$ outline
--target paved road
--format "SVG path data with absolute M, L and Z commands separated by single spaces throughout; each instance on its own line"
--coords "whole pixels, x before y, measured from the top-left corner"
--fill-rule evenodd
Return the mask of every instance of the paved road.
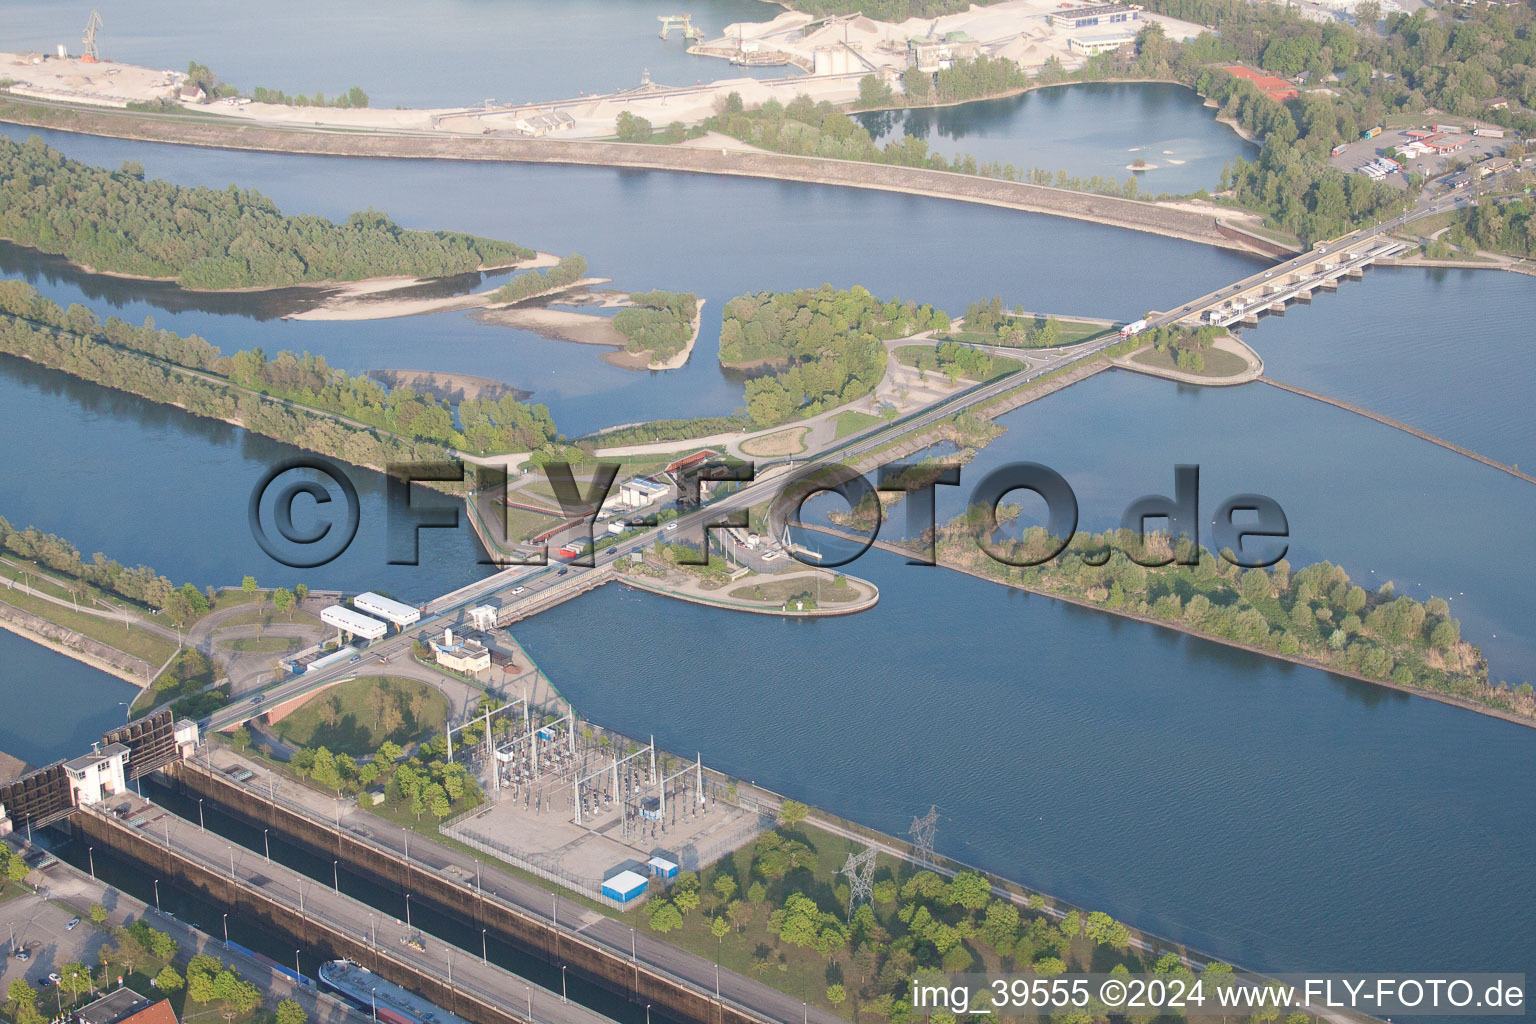
M 568 934 L 584 938 L 656 972 L 671 976 L 710 996 L 716 994 L 766 1020 L 790 1022 L 795 1020 L 839 1024 L 841 1018 L 803 1003 L 760 982 L 727 970 L 721 970 L 711 961 L 635 929 L 625 922 L 584 908 L 537 883 L 519 877 L 418 834 L 412 834 L 355 806 L 351 801 L 336 802 L 324 794 L 280 779 L 264 766 L 222 747 L 209 750 L 214 770 L 236 763 L 256 773 L 242 784 L 254 793 L 334 828 L 339 820 L 341 829 L 378 847 L 382 855 L 411 860 L 447 880 L 463 879 L 466 890 L 481 886 L 487 898 L 499 899 L 525 915 L 557 925 Z M 173 818 L 171 836 L 175 841 L 178 827 L 196 833 L 196 826 Z M 224 870 L 228 870 L 227 840 L 218 839 Z M 445 943 L 431 940 L 428 951 Z M 236 846 L 237 869 L 243 850 Z
M 171 846 L 178 854 L 239 883 L 306 916 L 369 943 L 380 953 L 433 977 L 448 979 L 456 990 L 527 1015 L 527 1005 L 518 1007 L 517 994 L 531 999 L 534 1020 L 548 1024 L 604 1024 L 610 1019 L 577 1003 L 563 1001 L 560 992 L 552 992 L 440 940 L 428 937 L 419 951 L 404 944 L 413 933 L 406 924 L 363 903 L 213 833 L 203 831 L 195 825 L 135 795 L 113 798 L 113 805 L 130 802 L 136 815 L 147 819 L 140 831 L 146 839 Z M 96 809 L 85 813 L 107 814 Z
M 296 999 L 317 1024 L 366 1024 L 369 1017 L 338 998 L 297 983 L 250 956 L 228 947 L 218 940 L 169 915 L 157 913 L 146 904 L 63 862 L 58 862 L 31 875 L 48 899 L 32 894 L 0 904 L 0 927 L 14 922 L 19 940 L 27 938 L 34 958 L 27 963 L 8 959 L 7 963 L 26 970 L 41 995 L 40 1005 L 44 1011 L 57 1004 L 42 979 L 62 963 L 78 960 L 95 969 L 100 965 L 95 952 L 109 942 L 108 930 L 142 918 L 179 942 L 178 959 L 182 965 L 193 955 L 204 953 L 218 957 L 260 988 L 270 1008 L 283 999 Z M 89 908 L 94 902 L 109 911 L 106 922 L 98 928 L 89 921 Z M 0 991 L 15 977 L 22 976 L 8 969 L 0 974 Z M 81 922 L 73 931 L 64 929 L 69 917 L 79 917 Z

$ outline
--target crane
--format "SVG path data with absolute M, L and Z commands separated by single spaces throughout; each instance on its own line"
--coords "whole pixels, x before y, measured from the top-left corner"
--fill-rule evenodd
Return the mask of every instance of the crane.
M 99 29 L 103 27 L 103 21 L 97 9 L 93 9 L 90 14 L 83 38 L 85 48 L 82 57 L 83 62 L 93 63 L 98 61 L 99 57 L 96 45 L 96 36 Z

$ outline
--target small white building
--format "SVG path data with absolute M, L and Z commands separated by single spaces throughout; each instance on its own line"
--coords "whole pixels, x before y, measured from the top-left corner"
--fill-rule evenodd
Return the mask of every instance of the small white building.
M 498 609 L 490 604 L 472 607 L 468 612 L 471 622 L 475 629 L 485 631 L 496 629 Z
M 196 722 L 189 719 L 177 720 L 174 726 L 174 739 L 177 745 L 179 757 L 183 760 L 187 760 L 192 757 L 200 738 L 199 728 Z
M 1068 48 L 1073 53 L 1089 57 L 1118 50 L 1126 45 L 1134 45 L 1137 33 L 1132 31 L 1112 30 L 1103 32 L 1075 35 L 1068 38 Z
M 622 503 L 630 508 L 641 508 L 658 500 L 668 492 L 666 486 L 648 478 L 636 477 L 621 483 L 619 490 L 619 497 Z
M 445 629 L 443 639 L 430 641 L 437 663 L 452 670 L 468 674 L 473 674 L 489 669 L 491 664 L 490 649 L 477 641 L 455 637 L 451 629 Z
M 356 596 L 351 603 L 355 608 L 367 614 L 392 623 L 397 627 L 403 628 L 414 624 L 422 618 L 419 609 L 388 598 L 373 592 L 366 592 Z
M 64 766 L 71 792 L 71 799 L 75 806 L 87 806 L 100 803 L 104 797 L 126 791 L 125 767 L 130 751 L 125 744 L 115 743 L 104 748 L 66 762 Z
M 337 629 L 340 634 L 349 634 L 369 640 L 377 640 L 386 635 L 388 629 L 384 622 L 359 613 L 340 605 L 331 605 L 321 611 L 321 621 Z

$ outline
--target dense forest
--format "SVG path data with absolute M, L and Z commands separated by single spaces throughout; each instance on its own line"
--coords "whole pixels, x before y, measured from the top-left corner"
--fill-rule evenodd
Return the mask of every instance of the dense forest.
M 1456 212 L 1449 236 L 1449 243 L 1466 248 L 1480 248 L 1529 257 L 1536 256 L 1536 207 L 1529 198 L 1522 197 L 1511 201 L 1501 201 L 1491 198 L 1482 198 L 1474 208 Z
M 813 415 L 870 393 L 883 376 L 887 354 L 882 342 L 927 330 L 948 330 L 950 320 L 942 311 L 908 302 L 879 300 L 861 287 L 839 291 L 826 284 L 819 289 L 776 294 L 766 292 L 734 298 L 724 307 L 719 356 L 725 366 L 766 366 L 781 368 L 781 372 L 747 382 L 747 414 L 758 426 L 767 426 L 795 417 Z
M 1444 111 L 1459 117 L 1475 116 L 1528 134 L 1536 132 L 1536 119 L 1516 106 L 1536 104 L 1536 40 L 1532 39 L 1533 12 L 1527 5 L 1469 7 L 1457 21 L 1444 18 L 1430 8 L 1388 18 L 1382 35 L 1340 23 L 1318 24 L 1280 6 L 1251 4 L 1243 0 L 1149 0 L 1149 9 L 1216 28 L 1185 44 L 1168 41 L 1159 30 L 1143 30 L 1135 58 L 1109 54 L 1093 59 L 1083 77 L 1143 76 L 1176 78 L 1219 103 L 1223 114 L 1264 139 L 1264 148 L 1255 161 L 1235 160 L 1222 182 L 1238 204 L 1266 213 L 1275 225 L 1297 233 L 1306 241 L 1335 236 L 1357 225 L 1388 215 L 1403 198 L 1399 190 L 1328 165 L 1331 147 L 1354 139 L 1392 114 Z M 1229 61 L 1254 65 L 1281 76 L 1303 76 L 1306 86 L 1300 98 L 1280 104 L 1216 67 Z M 1491 109 L 1487 103 L 1498 96 L 1510 100 L 1510 109 Z M 1366 1 L 1361 19 L 1374 24 L 1376 10 Z
M 254 190 L 189 188 L 158 179 L 145 180 L 143 168 L 129 162 L 116 172 L 66 158 L 34 136 L 22 143 L 0 137 L 0 236 L 103 272 L 176 280 L 183 287 L 206 289 L 266 287 L 400 275 L 438 277 L 471 272 L 483 266 L 505 266 L 534 256 L 532 249 L 460 233 L 405 230 L 375 210 L 353 213 L 343 225 L 312 215 L 284 216 L 270 199 Z
M 1075 535 L 1064 552 L 1042 565 L 1015 568 L 983 553 L 976 540 L 986 521 L 975 508 L 939 530 L 939 550 L 942 561 L 992 578 L 1186 626 L 1196 631 L 1292 657 L 1304 657 L 1370 678 L 1435 690 L 1527 716 L 1536 715 L 1536 704 L 1529 683 L 1516 687 L 1489 684 L 1481 651 L 1461 639 L 1460 626 L 1443 598 L 1418 601 L 1396 593 L 1390 581 L 1371 593 L 1354 583 L 1343 569 L 1325 562 L 1294 571 L 1284 558 L 1270 569 L 1242 568 L 1203 549 L 1193 569 L 1178 565 L 1173 556 L 1188 549 L 1185 539 L 1171 545 L 1165 536 L 1155 535 L 1147 541 L 1147 554 L 1170 558 L 1170 565 L 1148 568 L 1124 554 L 1140 549 L 1140 540 L 1131 531 Z M 988 540 L 1002 556 L 1016 561 L 1043 557 L 1058 545 L 1042 527 L 1029 527 L 1018 540 Z
M 530 271 L 517 275 L 492 293 L 491 301 L 501 303 L 515 303 L 560 288 L 566 287 L 581 279 L 587 271 L 587 261 L 579 253 L 562 257 L 557 265 L 545 271 Z
M 1027 87 L 1032 84 L 1032 77 L 1012 60 L 981 56 L 974 59 L 954 61 L 951 66 L 932 74 L 910 67 L 903 73 L 903 86 L 910 105 L 943 104 L 991 96 Z
M 1135 199 L 1139 197 L 1139 184 L 1132 175 L 1122 184 L 1112 176 L 1073 177 L 1062 170 L 1026 169 L 1009 162 L 981 161 L 966 153 L 950 161 L 942 154 L 929 151 L 927 140 L 908 135 L 878 147 L 868 129 L 826 101 L 818 103 L 801 94 L 786 105 L 772 99 L 754 110 L 746 110 L 738 93 L 727 96 L 724 110 L 707 121 L 705 126 L 769 151 L 944 170 Z M 861 81 L 861 106 L 879 106 L 888 101 L 862 85 L 878 82 L 872 74 Z M 949 71 L 939 73 L 941 78 L 952 73 L 966 75 L 963 60 Z M 989 61 L 990 65 L 1013 65 L 1006 61 Z
M 269 361 L 259 349 L 224 357 L 204 339 L 156 330 L 151 319 L 138 328 L 112 317 L 102 324 L 89 309 L 74 303 L 65 311 L 22 281 L 0 281 L 0 351 L 158 402 L 181 406 L 194 414 L 238 423 L 254 432 L 359 465 L 381 467 L 393 462 L 442 460 L 445 450 L 493 451 L 528 450 L 550 444 L 557 436 L 547 408 L 506 397 L 496 401 L 465 401 L 459 408 L 462 430 L 454 430 L 451 407 L 401 387 L 388 392 L 375 382 L 330 367 L 319 357 L 282 352 Z M 369 425 L 361 428 L 313 410 L 323 410 Z
M 189 582 L 179 588 L 147 566 L 126 567 L 97 551 L 88 561 L 68 540 L 30 526 L 18 530 L 0 515 L 0 549 L 24 560 L 33 562 L 78 581 L 85 586 L 82 596 L 90 601 L 97 593 L 114 595 L 139 605 L 164 610 L 170 605 L 173 595 L 182 594 L 197 614 L 206 613 L 211 605 L 210 596 Z
M 621 310 L 614 316 L 613 327 L 629 339 L 625 349 L 632 353 L 649 352 L 653 362 L 663 362 L 680 353 L 694 336 L 694 319 L 698 311 L 697 295 L 655 290 L 630 294 L 630 300 L 636 304 Z

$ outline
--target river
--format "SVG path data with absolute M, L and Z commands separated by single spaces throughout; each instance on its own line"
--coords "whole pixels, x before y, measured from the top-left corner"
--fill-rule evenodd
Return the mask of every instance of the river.
M 941 807 L 939 849 L 1257 967 L 1536 969 L 1536 940 L 1524 925 L 1536 912 L 1525 789 L 1536 760 L 1531 731 L 1417 699 L 872 554 L 853 568 L 885 591 L 876 611 L 840 620 L 791 622 L 721 613 L 609 587 L 522 624 L 517 634 L 585 714 L 826 808 L 898 834 L 931 802 Z M 110 164 L 129 158 L 180 182 L 261 187 L 286 208 L 338 216 L 371 202 L 411 227 L 457 227 L 584 255 L 618 286 L 690 288 L 709 298 L 704 322 L 716 333 L 721 302 L 748 289 L 855 283 L 952 309 L 992 292 L 1032 309 L 1120 316 L 1169 305 L 1251 272 L 1253 259 L 1151 236 L 931 199 L 659 173 L 275 157 L 53 136 L 68 154 Z M 1530 563 L 1530 486 L 1370 421 L 1259 385 L 1215 392 L 1115 372 L 1004 417 L 1010 432 L 964 471 L 967 485 L 1000 461 L 1028 457 L 1057 467 L 1076 488 L 1087 526 L 1111 524 L 1133 496 L 1169 490 L 1174 462 L 1200 462 L 1205 508 L 1238 489 L 1270 493 L 1291 514 L 1295 564 L 1326 556 L 1365 581 L 1390 577 L 1413 596 L 1442 593 L 1508 679 L 1534 676 L 1522 571 Z M 381 487 L 361 472 L 364 537 L 336 565 L 303 576 L 264 562 L 249 538 L 243 505 L 258 474 L 287 448 L 8 359 L 0 362 L 0 431 L 9 443 L 0 513 L 177 578 L 227 584 L 252 571 L 262 582 L 384 587 L 410 599 L 430 597 L 478 574 L 468 533 L 425 532 L 422 568 L 382 568 Z M 741 389 L 714 364 L 715 333 L 706 334 L 683 372 L 623 375 L 590 351 L 447 315 L 363 326 L 262 320 L 255 309 L 162 308 L 150 290 L 97 286 L 37 260 L 19 270 L 55 298 L 203 334 L 222 347 L 310 348 L 345 366 L 461 369 L 530 387 L 568 434 L 647 416 L 728 411 Z M 1428 360 L 1395 384 L 1388 353 L 1348 333 L 1377 312 L 1411 335 L 1447 293 L 1422 287 L 1436 272 L 1374 273 L 1251 334 L 1278 376 L 1326 391 L 1353 380 L 1354 396 L 1415 412 L 1413 375 L 1446 377 L 1446 396 L 1424 404 L 1427 429 L 1474 437 L 1447 417 L 1473 407 L 1491 423 L 1522 421 L 1530 365 L 1495 375 L 1471 359 Z M 1467 338 L 1494 330 L 1531 282 L 1488 274 L 1455 283 Z M 79 753 L 72 733 L 37 746 L 42 757 Z M 6 672 L 6 698 L 35 674 Z M 1330 315 L 1358 303 L 1354 322 Z
M 298 0 L 186 7 L 171 0 L 151 0 L 105 10 L 98 46 L 103 58 L 179 71 L 195 60 L 247 92 L 258 85 L 292 94 L 339 94 L 357 84 L 376 108 L 471 106 L 490 97 L 504 103 L 540 102 L 637 87 L 645 70 L 658 83 L 681 86 L 728 77 L 777 77 L 797 71 L 787 68 L 742 69 L 717 58 L 690 56 L 676 28 L 665 42 L 658 38 L 657 14 L 672 10 L 651 0 L 449 0 L 426 7 L 406 0 L 337 0 L 319 5 Z M 82 51 L 80 35 L 97 0 L 18 0 L 6 4 L 6 22 L 0 48 L 52 53 L 61 42 L 75 55 Z M 691 0 L 684 8 L 707 37 L 718 37 L 729 23 L 770 19 L 779 10 L 758 0 Z
M 612 425 L 684 415 L 723 415 L 742 405 L 742 382 L 717 365 L 721 307 L 732 297 L 754 291 L 862 284 L 876 295 L 934 303 L 959 316 L 969 302 L 996 294 L 1028 310 L 1133 319 L 1149 308 L 1166 308 L 1253 272 L 1261 262 L 1243 254 L 1070 220 L 927 198 L 821 186 L 615 169 L 266 155 L 126 142 L 49 132 L 42 137 L 69 156 L 107 166 L 137 159 L 151 174 L 184 184 L 224 187 L 233 180 L 268 193 L 285 212 L 311 212 L 338 219 L 371 204 L 407 227 L 466 230 L 551 251 L 586 255 L 592 275 L 614 278 L 614 288 L 691 291 L 707 299 L 700 337 L 688 366 L 670 373 L 628 372 L 600 361 L 601 348 L 545 339 L 526 331 L 487 325 L 459 313 L 353 323 L 271 320 L 271 301 L 260 297 L 167 297 L 164 285 L 139 290 L 130 282 L 113 282 L 104 304 L 52 260 L 34 264 L 23 274 L 61 304 L 78 301 L 135 322 L 151 314 L 161 328 L 203 335 L 227 353 L 259 345 L 270 355 L 282 348 L 314 352 L 353 372 L 402 368 L 456 371 L 503 380 L 549 406 L 560 429 L 571 437 Z M 14 139 L 33 132 L 3 125 Z M 12 265 L 31 261 L 11 250 Z

